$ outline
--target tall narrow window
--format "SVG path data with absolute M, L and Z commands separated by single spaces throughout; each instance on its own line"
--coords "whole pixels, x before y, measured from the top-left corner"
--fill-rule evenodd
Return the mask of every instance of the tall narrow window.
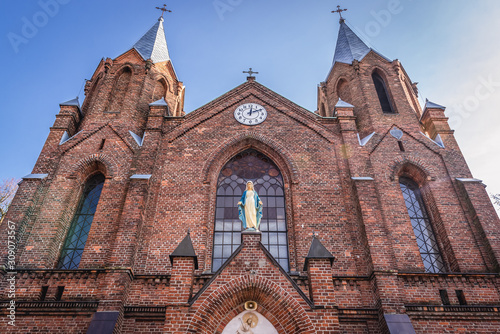
M 97 174 L 86 182 L 83 194 L 72 222 L 69 229 L 61 254 L 58 265 L 58 269 L 77 269 L 79 265 L 84 249 L 94 216 L 103 186 L 105 179 L 102 174 Z
M 263 216 L 261 220 L 262 242 L 267 249 L 278 262 L 285 271 L 289 271 L 287 227 L 285 212 L 285 202 L 283 178 L 277 166 L 266 156 L 254 150 L 246 150 L 236 156 L 223 167 L 218 179 L 217 198 L 214 236 L 213 259 L 212 271 L 217 271 L 222 265 L 241 244 L 241 238 L 242 224 L 238 217 L 237 204 L 245 190 L 247 181 L 253 181 L 256 190 L 263 203 Z
M 374 72 L 373 71 L 372 77 L 378 97 L 382 110 L 385 113 L 395 113 L 395 112 L 392 105 L 390 101 L 390 99 L 386 85 L 383 79 L 378 73 Z
M 434 273 L 444 272 L 445 268 L 444 264 L 431 224 L 429 217 L 425 208 L 420 190 L 417 184 L 409 178 L 400 178 L 400 187 L 402 191 L 407 209 L 417 241 L 422 259 L 427 272 Z

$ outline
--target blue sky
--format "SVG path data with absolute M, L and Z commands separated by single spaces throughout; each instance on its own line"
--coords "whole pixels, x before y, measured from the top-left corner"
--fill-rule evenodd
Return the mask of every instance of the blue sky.
M 500 54 L 500 2 L 496 0 L 467 1 L 463 0 L 354 0 L 348 1 L 314 0 L 310 1 L 242 0 L 185 0 L 166 2 L 173 13 L 166 15 L 165 29 L 171 57 L 178 75 L 186 86 L 186 112 L 192 111 L 244 82 L 246 77 L 242 71 L 252 67 L 259 72 L 258 81 L 312 112 L 316 109 L 316 85 L 324 80 L 331 66 L 338 30 L 338 16 L 330 13 L 338 4 L 349 9 L 345 14 L 348 24 L 372 46 L 387 57 L 400 60 L 413 81 L 419 82 L 421 96 L 448 107 L 447 112 L 459 143 L 475 177 L 483 179 L 491 192 L 500 193 L 500 180 L 496 173 L 500 159 L 500 111 L 500 66 L 498 61 Z M 11 177 L 19 178 L 30 173 L 59 110 L 59 103 L 79 96 L 83 100 L 82 84 L 86 78 L 90 78 L 102 57 L 114 58 L 130 48 L 156 21 L 160 13 L 154 7 L 162 5 L 164 1 L 142 0 L 79 1 L 75 0 L 42 0 L 38 1 L 3 1 L 0 6 L 3 16 L 0 22 L 0 59 L 3 64 L 0 101 L 2 156 L 0 179 Z

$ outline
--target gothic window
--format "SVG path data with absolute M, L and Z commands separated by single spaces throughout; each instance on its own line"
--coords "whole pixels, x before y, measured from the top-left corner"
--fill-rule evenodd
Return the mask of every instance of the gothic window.
M 382 110 L 385 113 L 395 113 L 395 112 L 391 103 L 387 88 L 385 82 L 381 76 L 376 72 L 373 72 L 372 77 L 378 97 Z
M 77 269 L 79 265 L 84 249 L 94 216 L 103 186 L 105 178 L 102 174 L 98 174 L 87 181 L 86 185 L 75 215 L 70 226 L 61 254 L 58 264 L 58 269 Z
M 108 111 L 120 112 L 122 108 L 123 102 L 126 96 L 131 79 L 132 73 L 129 67 L 125 67 L 116 80 L 112 90 L 109 104 Z
M 263 203 L 263 216 L 261 220 L 262 243 L 277 261 L 285 271 L 289 271 L 287 225 L 285 211 L 285 202 L 283 178 L 277 166 L 266 156 L 254 150 L 249 149 L 237 155 L 223 167 L 218 179 L 216 211 L 213 248 L 213 261 L 212 270 L 216 272 L 231 255 L 241 245 L 241 238 L 242 224 L 238 216 L 237 204 L 246 188 L 246 181 L 253 181 L 256 190 Z
M 407 209 L 417 241 L 420 252 L 426 271 L 432 273 L 437 273 L 444 272 L 445 268 L 444 264 L 429 217 L 427 213 L 419 187 L 415 182 L 407 178 L 400 178 L 400 187 L 402 191 Z

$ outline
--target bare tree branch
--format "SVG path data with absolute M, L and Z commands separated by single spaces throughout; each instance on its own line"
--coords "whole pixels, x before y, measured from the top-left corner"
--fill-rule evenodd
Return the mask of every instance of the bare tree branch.
M 13 178 L 5 179 L 0 182 L 0 223 L 2 222 L 7 213 L 9 207 L 18 187 L 17 185 L 18 181 Z
M 490 196 L 496 210 L 499 214 L 500 216 L 500 194 L 490 194 Z

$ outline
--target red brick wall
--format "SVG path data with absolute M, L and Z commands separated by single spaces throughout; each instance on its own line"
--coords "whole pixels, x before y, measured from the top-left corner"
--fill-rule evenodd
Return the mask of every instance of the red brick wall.
M 31 301 L 39 299 L 41 286 L 48 285 L 51 299 L 57 286 L 65 286 L 63 301 L 100 301 L 99 310 L 120 310 L 119 327 L 125 332 L 181 332 L 189 327 L 220 332 L 233 316 L 243 311 L 244 302 L 251 298 L 263 305 L 261 311 L 281 333 L 384 332 L 383 313 L 405 313 L 405 305 L 440 305 L 439 289 L 448 290 L 452 304 L 458 303 L 453 291 L 463 290 L 469 305 L 500 305 L 498 269 L 500 223 L 483 187 L 478 183 L 462 185 L 455 179 L 472 177 L 444 118 L 434 109 L 420 125 L 414 93 L 406 85 L 411 82 L 397 60 L 390 63 L 371 52 L 360 64 L 359 73 L 352 65 L 336 64 L 326 83 L 319 90 L 319 103 L 324 103 L 327 116 L 332 116 L 338 97 L 338 80 L 348 80 L 339 90 L 355 108 L 339 108 L 337 118 L 323 119 L 251 80 L 184 117 L 165 117 L 167 108 L 147 106 L 155 99 L 158 80 L 164 80 L 170 113 L 180 116 L 183 111 L 175 109 L 183 98 L 182 84 L 178 81 L 169 62 L 156 64 L 147 72 L 145 63 L 133 50 L 113 60 L 103 60 L 86 88 L 87 95 L 80 120 L 75 107 L 62 107 L 32 173 L 49 174 L 44 180 L 24 180 L 6 219 L 17 223 L 16 263 L 19 269 L 17 299 Z M 284 178 L 291 276 L 279 270 L 258 244 L 258 236 L 249 236 L 241 253 L 215 278 L 211 272 L 211 263 L 217 178 L 222 167 L 237 153 L 252 147 L 274 160 Z M 96 172 L 104 173 L 106 180 L 78 271 L 53 271 L 86 180 Z M 426 275 L 398 181 L 401 176 L 410 177 L 420 185 L 448 271 L 461 273 Z M 73 325 L 75 333 L 87 327 L 90 317 L 61 317 L 56 311 L 42 315 L 20 316 L 20 322 L 30 330 Z M 247 102 L 260 103 L 270 114 L 264 123 L 255 127 L 240 125 L 232 115 L 236 107 Z M 310 275 L 302 269 L 314 234 L 335 257 L 335 263 L 315 263 Z M 398 114 L 383 114 L 370 76 L 375 69 L 382 72 Z M 190 229 L 199 267 L 196 271 L 191 258 L 177 258 L 172 266 L 169 257 Z M 106 108 L 115 95 L 116 81 L 126 65 L 132 73 L 118 113 Z M 166 306 L 165 321 L 124 314 L 124 306 Z M 445 331 L 449 324 L 439 324 L 423 312 L 412 316 L 418 333 L 435 325 Z M 472 321 L 477 314 L 470 310 L 456 325 L 480 333 L 488 331 Z M 441 134 L 447 148 L 440 148 L 419 131 Z M 7 231 L 5 223 L 0 228 L 1 259 L 6 259 Z M 395 125 L 403 131 L 404 152 L 389 132 Z M 374 137 L 363 147 L 358 144 L 357 132 L 363 137 L 375 131 Z M 2 279 L 0 299 L 7 300 L 6 281 Z M 148 180 L 130 180 L 133 174 L 152 175 Z M 64 130 L 75 137 L 59 145 Z M 128 131 L 145 138 L 140 147 Z M 495 320 L 485 322 L 485 329 L 499 319 L 497 314 L 488 314 Z M 350 177 L 370 177 L 374 180 L 354 181 Z M 358 323 L 347 315 L 364 316 Z M 203 289 L 195 301 L 190 299 Z

